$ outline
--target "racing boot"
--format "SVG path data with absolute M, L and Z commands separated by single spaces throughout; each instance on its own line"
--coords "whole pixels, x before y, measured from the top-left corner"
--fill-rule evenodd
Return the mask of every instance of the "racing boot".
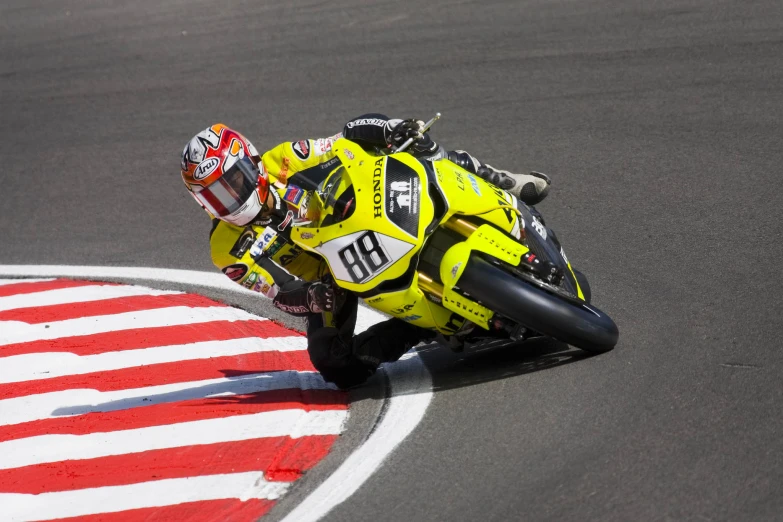
M 546 175 L 542 173 L 533 171 L 528 174 L 516 174 L 508 171 L 496 169 L 487 164 L 479 167 L 477 175 L 486 181 L 501 188 L 514 195 L 519 199 L 528 205 L 534 205 L 540 203 L 545 198 L 548 193 L 551 182 L 550 178 Z
M 540 203 L 548 193 L 551 181 L 547 175 L 537 172 L 531 172 L 527 174 L 516 174 L 508 171 L 496 169 L 490 165 L 480 163 L 475 157 L 464 151 L 458 150 L 448 152 L 448 159 L 463 168 L 477 175 L 486 181 L 509 192 L 528 205 L 534 205 Z

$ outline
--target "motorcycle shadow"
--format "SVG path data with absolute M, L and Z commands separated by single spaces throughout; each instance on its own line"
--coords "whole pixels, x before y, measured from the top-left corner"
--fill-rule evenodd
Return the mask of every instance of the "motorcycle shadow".
M 591 354 L 550 338 L 535 338 L 523 342 L 495 341 L 471 347 L 463 352 L 453 352 L 447 347 L 436 344 L 418 347 L 417 351 L 424 361 L 432 376 L 433 388 L 435 392 L 471 386 L 547 370 L 589 358 Z

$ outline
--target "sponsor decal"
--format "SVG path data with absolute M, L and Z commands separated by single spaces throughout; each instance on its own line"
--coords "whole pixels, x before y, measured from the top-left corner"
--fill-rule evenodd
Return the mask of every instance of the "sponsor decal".
M 322 138 L 318 139 L 313 142 L 313 153 L 317 156 L 321 156 L 331 149 L 333 145 L 336 140 L 342 137 L 342 132 L 335 135 L 327 138 Z
M 256 284 L 254 288 L 255 291 L 262 293 L 265 295 L 271 290 L 271 286 L 267 283 L 265 279 L 261 278 Z
M 380 189 L 381 187 L 381 182 L 383 158 L 379 158 L 375 163 L 375 167 L 373 171 L 373 189 L 374 193 L 373 197 L 374 209 L 374 218 L 382 217 L 382 206 L 381 208 L 382 198 Z
M 244 277 L 248 270 L 248 266 L 241 263 L 236 263 L 222 269 L 223 273 L 227 276 L 233 281 L 239 281 Z
M 253 225 L 264 226 L 271 224 L 272 220 L 272 216 L 268 216 L 268 217 L 261 218 L 254 221 L 253 220 Z
M 310 148 L 307 140 L 302 140 L 292 144 L 293 150 L 297 157 L 302 160 L 306 160 L 310 155 Z
M 194 179 L 198 180 L 202 180 L 206 178 L 216 170 L 219 165 L 220 161 L 218 158 L 214 157 L 213 158 L 209 158 L 201 162 L 196 168 L 194 172 Z
M 340 163 L 340 158 L 336 156 L 331 159 L 325 162 L 318 165 L 319 170 L 324 170 L 331 171 L 333 167 Z
M 285 219 L 279 224 L 277 228 L 280 232 L 284 231 L 293 220 L 294 216 L 294 212 L 292 210 L 288 210 Z
M 345 155 L 348 159 L 352 160 L 354 159 L 354 155 L 353 154 L 349 149 L 345 148 L 344 147 L 343 151 Z
M 281 237 L 277 237 L 270 245 L 268 245 L 264 251 L 264 255 L 270 257 L 274 256 L 286 243 Z
M 299 206 L 299 210 L 298 215 L 299 220 L 306 219 L 307 217 L 309 204 L 311 197 L 311 193 L 306 191 L 303 197 Z
M 458 271 L 462 264 L 462 262 L 458 262 L 457 264 L 453 266 L 451 270 L 451 274 L 453 278 L 456 278 Z
M 288 313 L 309 313 L 310 309 L 304 306 L 288 305 L 282 303 L 274 302 L 275 306 L 280 309 Z
M 243 286 L 249 289 L 252 289 L 258 278 L 258 274 L 254 272 L 251 272 L 247 278 L 243 283 Z
M 388 219 L 402 230 L 414 237 L 418 236 L 419 223 L 420 180 L 416 172 L 408 166 L 393 158 L 388 158 L 385 170 L 385 206 Z
M 276 261 L 277 264 L 284 267 L 288 265 L 294 261 L 302 252 L 300 248 L 295 245 L 293 245 L 288 251 L 287 253 L 281 255 Z
M 461 172 L 457 170 L 455 170 L 455 176 L 458 188 L 463 191 L 465 190 L 465 182 Z
M 539 235 L 545 240 L 547 239 L 547 232 L 544 226 L 539 220 L 534 217 L 531 223 L 532 228 L 534 228 Z
M 419 319 L 421 319 L 422 316 L 418 315 L 409 315 L 411 316 L 402 317 L 401 320 L 408 322 L 415 321 Z
M 384 297 L 383 296 L 379 296 L 368 300 L 367 303 L 370 304 L 374 304 L 383 301 Z
M 304 194 L 304 190 L 296 186 L 291 186 L 287 188 L 285 193 L 283 197 L 284 200 L 298 206 Z
M 382 126 L 386 125 L 387 121 L 382 119 L 374 118 L 364 118 L 348 122 L 346 126 L 349 128 L 352 128 L 356 126 L 367 125 L 378 126 Z
M 394 214 L 396 208 L 397 209 L 405 211 L 409 214 L 415 214 L 418 210 L 418 198 L 414 196 L 418 193 L 418 186 L 419 182 L 418 178 L 410 178 L 406 181 L 395 181 L 390 184 L 389 195 L 389 214 Z
M 253 227 L 247 226 L 233 246 L 229 253 L 229 254 L 238 259 L 242 258 L 253 243 L 256 237 L 256 234 Z
M 254 291 L 266 294 L 271 288 L 266 278 L 259 274 L 258 274 L 257 278 L 251 289 Z
M 468 174 L 468 178 L 473 189 L 475 193 L 479 196 L 481 196 L 481 192 L 478 183 L 476 179 L 472 174 Z
M 401 314 L 409 311 L 414 308 L 415 304 L 408 304 L 396 309 L 393 309 L 391 312 L 394 314 Z
M 252 246 L 250 253 L 252 257 L 259 257 L 266 248 L 277 236 L 277 231 L 276 231 L 270 227 L 266 227 L 262 234 L 257 238 L 255 242 Z
M 271 190 L 270 193 L 272 194 L 274 201 L 274 209 L 277 210 L 281 210 L 282 208 L 282 200 L 280 196 L 276 190 Z
M 301 238 L 304 239 L 312 239 L 314 236 L 315 235 L 309 232 L 304 232 L 302 233 L 301 234 Z

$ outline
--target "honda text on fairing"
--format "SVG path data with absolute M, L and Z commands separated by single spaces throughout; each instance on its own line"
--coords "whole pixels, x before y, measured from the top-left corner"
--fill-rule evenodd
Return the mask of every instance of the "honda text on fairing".
M 307 218 L 295 222 L 289 237 L 298 246 L 325 259 L 336 285 L 363 298 L 369 306 L 415 325 L 447 336 L 454 347 L 478 335 L 516 339 L 543 334 L 591 352 L 612 350 L 618 340 L 618 328 L 608 316 L 590 303 L 590 290 L 572 268 L 554 232 L 545 225 L 539 213 L 504 190 L 490 184 L 447 159 L 418 159 L 404 151 L 404 145 L 388 155 L 372 155 L 348 139 L 338 139 L 332 147 L 340 160 L 310 198 L 301 200 L 299 215 Z

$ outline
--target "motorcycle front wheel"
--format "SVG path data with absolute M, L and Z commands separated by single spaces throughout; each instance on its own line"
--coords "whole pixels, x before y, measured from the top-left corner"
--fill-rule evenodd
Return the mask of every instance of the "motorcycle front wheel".
M 472 256 L 458 282 L 459 289 L 469 294 L 471 298 L 500 314 L 530 329 L 586 351 L 594 353 L 608 352 L 618 343 L 619 333 L 617 326 L 609 316 L 586 302 L 573 302 L 537 287 L 490 263 L 479 256 Z

